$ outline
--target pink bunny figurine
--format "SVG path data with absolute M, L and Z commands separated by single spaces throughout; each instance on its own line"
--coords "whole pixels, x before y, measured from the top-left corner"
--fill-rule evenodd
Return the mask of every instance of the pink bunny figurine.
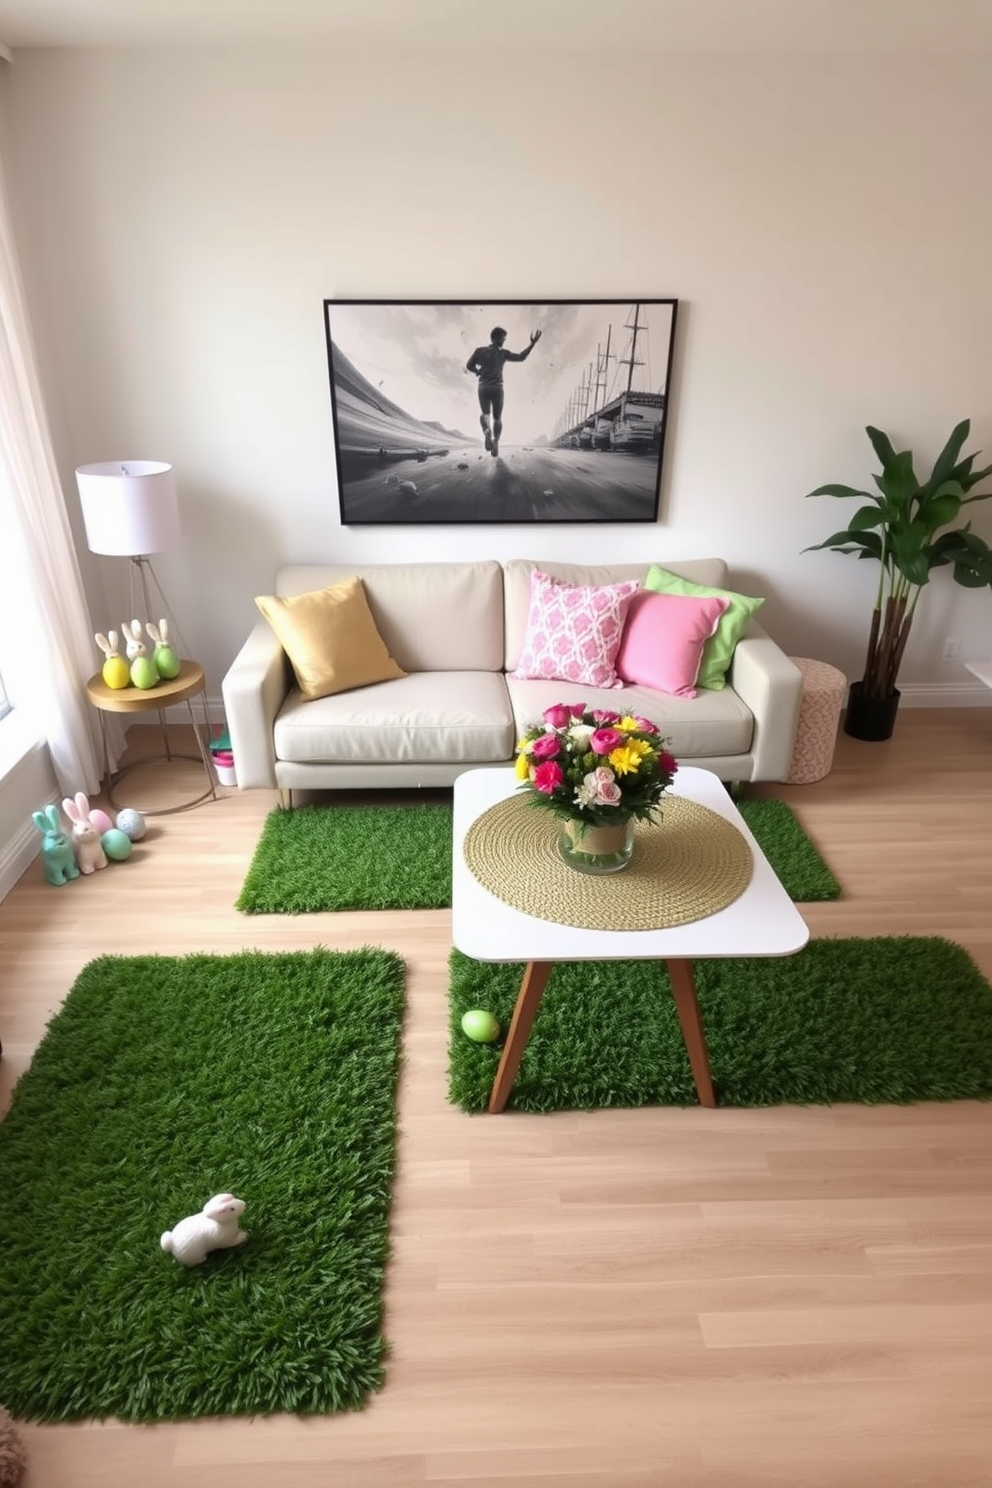
M 90 809 L 87 796 L 82 792 L 77 792 L 74 801 L 68 798 L 63 800 L 63 808 L 72 825 L 72 845 L 78 868 L 82 874 L 87 875 L 109 866 L 98 831 L 90 819 Z

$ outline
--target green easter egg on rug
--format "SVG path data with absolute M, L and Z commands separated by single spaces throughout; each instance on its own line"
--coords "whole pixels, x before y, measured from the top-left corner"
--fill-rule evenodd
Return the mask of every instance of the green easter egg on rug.
M 494 1042 L 499 1036 L 501 1031 L 499 1023 L 487 1010 L 473 1009 L 467 1011 L 462 1017 L 461 1026 L 464 1033 L 475 1042 L 486 1043 Z

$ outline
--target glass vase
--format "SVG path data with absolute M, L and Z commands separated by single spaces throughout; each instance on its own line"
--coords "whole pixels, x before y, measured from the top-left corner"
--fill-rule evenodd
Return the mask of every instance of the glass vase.
M 559 852 L 565 863 L 578 872 L 596 875 L 616 873 L 626 868 L 631 860 L 633 850 L 635 821 L 631 817 L 609 826 L 600 826 L 573 819 L 563 820 L 558 841 Z

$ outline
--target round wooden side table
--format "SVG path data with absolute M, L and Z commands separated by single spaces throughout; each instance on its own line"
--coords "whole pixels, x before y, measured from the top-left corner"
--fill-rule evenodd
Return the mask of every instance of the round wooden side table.
M 104 761 L 105 791 L 108 801 L 115 806 L 121 805 L 113 796 L 114 787 L 132 770 L 152 762 L 197 759 L 203 764 L 207 785 L 201 794 L 177 806 L 155 809 L 136 808 L 145 816 L 164 815 L 188 809 L 209 798 L 217 798 L 208 750 L 209 726 L 203 667 L 194 661 L 182 660 L 179 674 L 173 680 L 161 679 L 156 687 L 149 689 L 128 688 L 116 689 L 108 687 L 99 672 L 89 679 L 86 685 L 89 701 L 99 710 Z M 158 712 L 165 754 L 136 761 L 113 773 L 110 766 L 106 730 L 106 713 L 127 713 Z M 178 753 L 170 747 L 163 710 L 170 705 L 186 702 L 199 754 L 195 755 Z M 204 734 L 202 739 L 191 700 L 199 695 L 202 703 Z

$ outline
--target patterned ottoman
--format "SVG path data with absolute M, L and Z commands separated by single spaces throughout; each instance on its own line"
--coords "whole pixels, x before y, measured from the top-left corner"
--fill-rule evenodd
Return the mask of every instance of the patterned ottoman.
M 794 750 L 788 783 L 812 783 L 825 777 L 831 769 L 839 721 L 847 686 L 847 679 L 841 671 L 826 662 L 800 657 L 790 657 L 803 675 L 803 691 Z

